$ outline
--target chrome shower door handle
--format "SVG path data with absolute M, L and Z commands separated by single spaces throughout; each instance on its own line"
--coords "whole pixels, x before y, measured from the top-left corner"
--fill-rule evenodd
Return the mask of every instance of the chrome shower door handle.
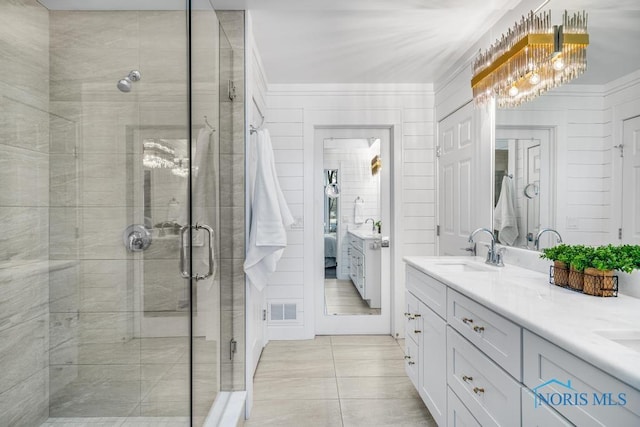
M 188 224 L 180 228 L 180 237 L 179 241 L 180 247 L 180 273 L 183 278 L 192 278 L 189 272 L 185 270 L 185 252 L 184 233 L 190 228 Z
M 208 252 L 208 264 L 209 268 L 207 273 L 203 275 L 199 275 L 197 274 L 194 276 L 195 280 L 202 280 L 207 278 L 215 274 L 216 265 L 215 264 L 214 250 L 213 248 L 214 232 L 211 226 L 206 225 L 202 225 L 196 224 L 194 227 L 196 230 L 203 229 L 208 232 L 208 245 L 209 243 Z
M 194 278 L 196 281 L 205 279 L 216 274 L 216 263 L 214 253 L 214 231 L 211 226 L 195 224 L 191 226 L 186 225 L 180 228 L 180 273 L 183 278 Z M 185 270 L 185 250 L 184 233 L 190 228 L 196 230 L 205 229 L 208 234 L 208 273 L 191 275 L 188 271 Z

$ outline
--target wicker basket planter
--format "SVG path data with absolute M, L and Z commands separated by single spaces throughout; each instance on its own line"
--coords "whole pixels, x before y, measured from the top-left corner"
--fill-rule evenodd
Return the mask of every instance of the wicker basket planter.
M 569 280 L 569 269 L 565 263 L 560 261 L 554 261 L 554 266 L 553 270 L 554 274 L 553 281 L 555 285 L 560 286 L 568 286 Z
M 608 270 L 604 271 L 589 267 L 584 270 L 584 280 L 583 293 L 596 296 L 610 297 L 615 295 L 615 287 L 614 270 Z
M 583 271 L 576 270 L 571 266 L 569 273 L 568 283 L 571 288 L 577 290 L 582 291 L 584 286 L 584 275 Z

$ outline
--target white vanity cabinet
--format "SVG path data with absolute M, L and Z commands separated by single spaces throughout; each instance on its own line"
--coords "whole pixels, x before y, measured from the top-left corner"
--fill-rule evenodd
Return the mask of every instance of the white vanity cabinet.
M 446 322 L 433 308 L 441 312 L 446 305 L 446 286 L 434 280 L 412 268 L 408 266 L 406 280 L 406 308 L 405 313 L 406 371 L 432 415 L 438 424 L 442 426 L 446 423 L 447 400 L 446 375 Z
M 349 262 L 349 275 L 360 295 L 363 300 L 367 301 L 370 308 L 381 308 L 381 288 L 380 271 L 381 253 L 380 239 L 373 236 L 362 235 L 356 232 L 348 231 L 349 246 L 348 250 Z

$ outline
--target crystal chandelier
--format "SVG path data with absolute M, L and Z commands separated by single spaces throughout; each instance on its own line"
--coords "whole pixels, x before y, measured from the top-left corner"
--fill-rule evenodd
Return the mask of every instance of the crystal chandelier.
M 496 103 L 499 108 L 515 107 L 581 75 L 586 70 L 586 48 L 589 43 L 589 37 L 587 31 L 587 15 L 584 11 L 570 16 L 566 10 L 563 15 L 562 26 L 551 25 L 551 11 L 536 14 L 532 11 L 484 52 L 480 51 L 473 64 L 473 77 L 471 82 L 475 104 L 480 105 L 487 103 L 492 97 L 496 97 Z
M 188 176 L 189 172 L 189 159 L 185 158 L 177 158 L 173 160 L 175 165 L 176 166 L 171 169 L 172 174 L 184 178 Z
M 148 168 L 173 168 L 175 165 L 174 161 L 175 153 L 174 149 L 162 143 L 162 141 L 158 142 L 152 139 L 145 139 L 143 142 L 143 165 Z

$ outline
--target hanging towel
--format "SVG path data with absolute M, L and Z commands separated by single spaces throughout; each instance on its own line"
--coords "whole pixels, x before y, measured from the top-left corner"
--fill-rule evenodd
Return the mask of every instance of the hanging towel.
M 287 244 L 286 228 L 295 222 L 286 202 L 278 181 L 269 133 L 266 129 L 257 130 L 257 138 L 253 138 L 250 144 L 249 163 L 249 185 L 251 199 L 249 241 L 244 269 L 250 281 L 260 290 L 264 289 L 270 274 L 276 270 L 276 266 Z
M 508 176 L 504 176 L 502 182 L 500 195 L 494 211 L 494 229 L 498 231 L 498 242 L 512 246 L 519 234 L 518 229 L 516 212 L 513 197 L 513 193 L 511 190 L 511 180 Z
M 359 198 L 355 200 L 354 205 L 354 223 L 356 224 L 360 224 L 364 223 L 365 220 L 363 212 L 364 210 L 364 200 L 363 200 Z

